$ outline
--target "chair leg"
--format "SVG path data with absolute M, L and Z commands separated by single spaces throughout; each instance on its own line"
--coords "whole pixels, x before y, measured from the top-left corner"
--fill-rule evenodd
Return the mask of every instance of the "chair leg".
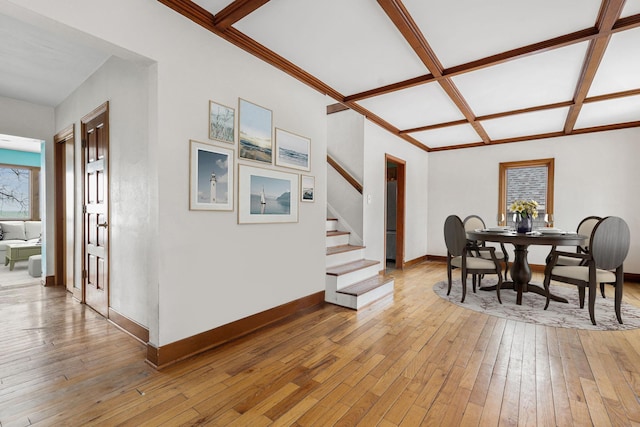
M 615 301 L 614 305 L 617 319 L 620 324 L 623 324 L 621 313 L 621 303 L 623 295 L 623 283 L 624 285 L 623 279 L 620 274 L 615 285 Z
M 595 314 L 594 312 L 595 308 L 596 289 L 596 285 L 592 283 L 589 287 L 589 314 L 593 325 L 596 325 Z
M 451 266 L 448 266 L 447 272 L 448 284 L 447 292 L 447 296 L 450 294 L 452 286 L 452 270 Z
M 583 287 L 579 287 L 578 289 L 579 293 L 579 297 L 580 307 L 582 309 L 584 308 L 585 292 L 585 288 Z
M 475 274 L 473 274 L 472 277 L 473 292 L 476 293 L 476 283 L 479 275 Z
M 503 282 L 501 273 L 498 270 L 498 282 L 496 288 L 496 290 L 497 298 L 500 304 L 502 304 L 500 293 L 500 291 L 502 283 Z
M 461 303 L 463 303 L 465 299 L 466 295 L 466 287 L 467 275 L 466 271 L 463 271 L 461 275 L 462 281 L 462 296 Z
M 605 283 L 600 283 L 600 288 L 601 294 L 603 298 L 606 298 L 605 293 Z
M 544 308 L 546 311 L 548 307 L 550 302 L 550 288 L 549 290 L 550 284 L 550 276 L 546 274 L 543 283 L 545 291 L 546 301 Z

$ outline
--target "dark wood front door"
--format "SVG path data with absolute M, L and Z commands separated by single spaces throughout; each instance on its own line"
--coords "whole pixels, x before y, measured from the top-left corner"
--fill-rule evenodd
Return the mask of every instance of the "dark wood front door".
M 82 119 L 83 166 L 84 188 L 83 223 L 83 269 L 84 301 L 103 316 L 108 317 L 109 297 L 109 266 L 108 261 L 109 249 L 108 245 L 109 239 L 108 167 L 109 137 L 108 114 L 108 104 L 107 102 Z

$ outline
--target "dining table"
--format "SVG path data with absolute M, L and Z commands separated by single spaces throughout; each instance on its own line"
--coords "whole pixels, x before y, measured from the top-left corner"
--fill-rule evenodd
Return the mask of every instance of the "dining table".
M 528 248 L 532 245 L 559 246 L 577 246 L 582 244 L 587 240 L 587 236 L 580 235 L 574 232 L 564 232 L 558 229 L 537 231 L 526 233 L 518 233 L 507 228 L 480 229 L 465 232 L 469 241 L 478 241 L 504 243 L 512 244 L 514 248 L 514 260 L 510 269 L 511 281 L 504 281 L 500 289 L 514 289 L 517 293 L 516 304 L 521 305 L 523 294 L 530 292 L 541 295 L 546 296 L 544 288 L 531 282 L 531 269 L 528 262 Z M 549 297 L 555 301 L 568 303 L 565 298 L 553 294 Z M 495 290 L 496 286 L 481 288 L 487 290 Z

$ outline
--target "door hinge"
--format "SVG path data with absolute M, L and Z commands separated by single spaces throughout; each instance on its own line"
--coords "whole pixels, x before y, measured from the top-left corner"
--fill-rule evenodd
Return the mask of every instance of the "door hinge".
M 84 204 L 82 210 L 85 215 L 87 212 L 87 206 L 85 205 Z
M 81 144 L 82 144 L 82 148 L 86 148 L 87 144 L 86 139 L 82 139 Z
M 88 272 L 85 268 L 82 272 L 82 276 L 84 280 L 85 279 L 88 277 Z

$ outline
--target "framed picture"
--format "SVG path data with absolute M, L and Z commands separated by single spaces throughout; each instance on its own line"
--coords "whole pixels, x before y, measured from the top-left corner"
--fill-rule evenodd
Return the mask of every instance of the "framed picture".
M 239 158 L 247 159 L 272 164 L 272 114 L 271 110 L 266 109 L 243 99 L 239 99 Z
M 315 177 L 313 176 L 301 175 L 301 202 L 315 202 Z
M 309 171 L 310 169 L 310 139 L 289 132 L 278 128 L 275 129 L 276 150 L 275 165 Z
M 217 103 L 213 101 L 209 101 L 209 139 L 235 144 L 235 109 Z
M 275 223 L 298 222 L 298 208 L 299 178 L 296 174 L 261 168 L 240 164 L 238 170 L 238 224 L 257 223 Z
M 201 142 L 190 140 L 190 210 L 233 210 L 234 178 L 234 150 L 224 148 Z

